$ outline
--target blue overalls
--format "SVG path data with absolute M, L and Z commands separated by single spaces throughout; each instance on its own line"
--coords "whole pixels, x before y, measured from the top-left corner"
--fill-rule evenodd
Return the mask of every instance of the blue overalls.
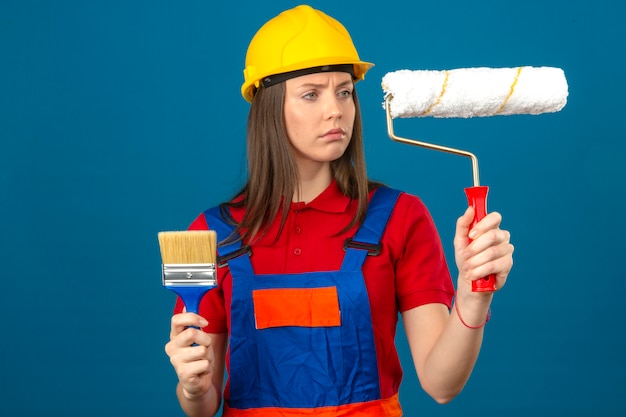
M 386 187 L 379 187 L 374 193 L 370 201 L 365 219 L 352 240 L 347 241 L 345 254 L 340 270 L 327 272 L 255 275 L 249 257 L 244 254 L 227 260 L 232 277 L 231 324 L 230 335 L 230 398 L 225 407 L 231 415 L 238 415 L 237 410 L 259 411 L 263 409 L 319 410 L 325 408 L 349 411 L 352 404 L 381 401 L 377 360 L 368 294 L 362 272 L 362 266 L 367 256 L 379 243 L 400 192 Z M 268 313 L 260 326 L 255 317 L 255 305 L 266 294 L 273 298 L 267 308 L 289 302 L 280 296 L 303 292 L 305 296 L 297 300 L 297 309 L 311 309 L 313 316 L 316 309 L 330 318 L 331 322 L 305 325 L 281 324 L 281 317 L 274 319 Z M 224 222 L 218 207 L 205 211 L 207 223 L 221 241 L 232 234 L 233 226 Z M 242 242 L 218 247 L 218 259 L 227 258 L 234 253 L 242 254 Z M 318 292 L 326 301 L 334 296 L 337 312 L 329 311 L 327 303 L 321 307 L 315 305 Z M 336 312 L 337 322 L 331 321 Z

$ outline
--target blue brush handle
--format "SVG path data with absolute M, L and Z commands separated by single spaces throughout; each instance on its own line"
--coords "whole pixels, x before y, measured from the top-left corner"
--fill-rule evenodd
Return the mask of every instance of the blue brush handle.
M 201 300 L 208 290 L 216 287 L 204 285 L 200 286 L 167 286 L 166 284 L 165 288 L 169 289 L 178 295 L 182 300 L 185 305 L 187 312 L 198 314 L 200 302 Z
M 185 306 L 187 312 L 198 314 L 200 302 L 203 297 L 209 289 L 215 288 L 215 286 L 206 285 L 190 286 L 167 286 L 166 284 L 165 288 L 169 289 L 178 295 L 182 300 Z M 197 329 L 199 328 L 195 326 L 190 326 Z

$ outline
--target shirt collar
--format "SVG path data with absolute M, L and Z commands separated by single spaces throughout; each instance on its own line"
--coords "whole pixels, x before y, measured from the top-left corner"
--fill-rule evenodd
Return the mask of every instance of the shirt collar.
M 308 203 L 292 203 L 291 208 L 294 210 L 299 210 L 309 208 L 320 211 L 332 213 L 342 213 L 346 211 L 351 201 L 350 198 L 342 193 L 335 179 L 333 179 L 330 185 L 312 201 Z

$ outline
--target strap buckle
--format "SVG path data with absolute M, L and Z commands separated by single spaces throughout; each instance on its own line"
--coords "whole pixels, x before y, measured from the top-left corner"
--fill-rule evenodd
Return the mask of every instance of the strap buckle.
M 381 243 L 375 244 L 360 242 L 355 241 L 351 238 L 349 238 L 344 241 L 343 249 L 346 250 L 349 248 L 359 249 L 362 250 L 366 250 L 368 256 L 376 256 L 380 254 L 382 247 Z

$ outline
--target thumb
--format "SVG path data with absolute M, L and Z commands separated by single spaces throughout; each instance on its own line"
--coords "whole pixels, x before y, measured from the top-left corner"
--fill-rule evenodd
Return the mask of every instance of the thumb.
M 464 250 L 469 244 L 469 234 L 470 228 L 474 218 L 474 210 L 472 206 L 469 206 L 461 217 L 458 218 L 456 225 L 456 230 L 454 240 L 454 246 L 457 253 Z

